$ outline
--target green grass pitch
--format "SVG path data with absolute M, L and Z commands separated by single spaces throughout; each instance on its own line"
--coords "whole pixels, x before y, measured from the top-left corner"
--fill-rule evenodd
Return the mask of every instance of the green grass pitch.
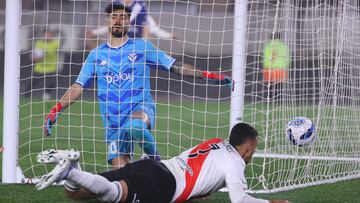
M 20 108 L 20 137 L 19 162 L 26 176 L 36 176 L 52 169 L 53 166 L 44 166 L 36 163 L 35 157 L 38 152 L 47 148 L 76 148 L 82 150 L 82 166 L 85 170 L 97 172 L 109 169 L 105 157 L 106 146 L 103 142 L 103 131 L 97 105 L 90 101 L 77 102 L 64 112 L 61 116 L 58 124 L 54 129 L 54 133 L 48 139 L 42 139 L 41 127 L 44 115 L 54 103 L 48 102 L 44 103 L 36 100 L 30 101 L 22 98 Z M 154 133 L 158 142 L 159 150 L 164 159 L 175 155 L 187 148 L 195 145 L 201 140 L 210 138 L 215 136 L 226 137 L 228 133 L 228 105 L 219 103 L 208 103 L 204 105 L 200 102 L 193 104 L 189 102 L 183 102 L 169 105 L 162 103 L 157 104 L 158 109 L 156 129 Z M 293 202 L 335 202 L 360 202 L 360 180 L 352 180 L 338 183 L 304 188 L 275 194 L 257 194 L 253 196 L 269 199 L 287 199 Z M 45 191 L 37 192 L 33 185 L 4 185 L 0 186 L 0 202 L 73 202 L 64 195 L 62 186 L 54 186 Z M 191 202 L 229 202 L 228 194 L 219 192 L 204 199 L 189 201 Z M 2 102 L 1 104 L 0 118 L 2 124 Z M 212 116 L 218 112 L 225 112 L 219 116 Z M 141 152 L 136 148 L 137 157 Z M 191 138 L 187 135 L 196 136 Z M 185 120 L 190 122 L 179 122 Z M 204 126 L 209 126 L 205 130 Z M 193 109 L 199 110 L 194 112 Z

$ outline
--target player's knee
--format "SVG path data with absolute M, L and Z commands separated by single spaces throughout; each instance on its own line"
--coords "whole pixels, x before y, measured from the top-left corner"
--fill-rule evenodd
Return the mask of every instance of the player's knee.
M 142 140 L 143 138 L 143 133 L 147 128 L 146 129 L 146 124 L 143 120 L 139 119 L 131 119 L 127 122 L 126 129 L 131 136 L 135 139 L 138 140 Z

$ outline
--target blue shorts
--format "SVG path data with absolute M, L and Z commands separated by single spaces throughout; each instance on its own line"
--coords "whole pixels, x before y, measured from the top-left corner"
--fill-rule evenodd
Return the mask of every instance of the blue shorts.
M 124 124 L 124 125 L 117 128 L 111 127 L 106 127 L 105 131 L 105 135 L 108 148 L 108 156 L 107 158 L 109 163 L 111 163 L 112 159 L 116 158 L 122 155 L 129 155 L 131 159 L 133 158 L 134 148 L 134 146 L 132 138 L 128 135 L 127 130 L 122 129 L 127 123 L 130 119 L 131 114 L 130 114 L 127 119 L 127 120 Z M 136 112 L 141 111 L 145 112 L 149 118 L 150 122 L 150 130 L 154 129 L 155 123 L 156 109 L 154 104 L 152 103 L 143 103 L 136 105 L 132 110 L 132 112 Z

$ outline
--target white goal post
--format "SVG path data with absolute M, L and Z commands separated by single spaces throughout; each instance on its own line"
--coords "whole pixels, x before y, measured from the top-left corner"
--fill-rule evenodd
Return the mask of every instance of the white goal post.
M 6 31 L 5 36 L 5 50 L 6 48 L 4 67 L 4 81 L 3 126 L 3 145 L 5 149 L 3 153 L 2 166 L 2 183 L 19 183 L 23 175 L 17 169 L 19 134 L 18 128 L 19 122 L 19 93 L 20 57 L 20 36 L 21 14 L 21 0 L 6 0 L 6 18 L 5 27 Z
M 162 35 L 150 35 L 149 40 L 181 62 L 189 63 L 202 69 L 231 75 L 236 83 L 232 93 L 228 88 L 200 80 L 181 78 L 166 72 L 153 70 L 151 76 L 152 94 L 157 106 L 156 125 L 153 131 L 162 159 L 170 158 L 202 141 L 216 136 L 227 139 L 231 126 L 238 122 L 246 122 L 255 126 L 260 133 L 258 150 L 246 171 L 249 192 L 258 193 L 276 192 L 351 179 L 360 177 L 360 115 L 360 7 L 359 1 L 349 0 L 330 1 L 318 0 L 146 0 L 152 25 L 166 33 Z M 108 36 L 101 34 L 106 18 L 104 8 L 111 0 L 55 1 L 47 0 L 36 6 L 34 1 L 6 0 L 5 66 L 3 130 L 3 144 L 5 148 L 2 164 L 2 183 L 19 183 L 23 177 L 35 177 L 49 171 L 51 167 L 37 163 L 35 158 L 40 151 L 50 148 L 60 149 L 75 148 L 81 151 L 81 166 L 84 171 L 98 172 L 111 168 L 106 161 L 107 147 L 104 141 L 104 131 L 98 105 L 96 83 L 85 90 L 82 98 L 61 114 L 50 137 L 43 137 L 41 127 L 44 117 L 76 78 L 91 46 L 105 42 Z M 56 86 L 47 88 L 44 81 L 33 85 L 33 81 L 45 77 L 34 74 L 35 61 L 32 57 L 35 53 L 35 42 L 44 38 L 40 31 L 45 29 L 54 32 L 61 45 L 57 48 L 58 68 L 55 79 Z M 300 147 L 291 145 L 285 137 L 285 126 L 290 119 L 299 116 L 309 117 L 315 124 L 316 140 L 310 145 Z M 137 147 L 135 157 L 140 157 L 142 153 Z

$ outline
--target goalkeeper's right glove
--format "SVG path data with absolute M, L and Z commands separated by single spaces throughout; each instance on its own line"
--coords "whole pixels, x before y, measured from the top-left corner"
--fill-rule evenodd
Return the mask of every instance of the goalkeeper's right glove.
M 46 116 L 44 124 L 44 133 L 45 135 L 50 136 L 51 132 L 52 125 L 57 121 L 58 117 L 63 110 L 64 110 L 60 103 L 57 103 L 51 110 L 49 114 Z
M 230 76 L 228 76 L 224 74 L 219 74 L 207 71 L 203 71 L 202 74 L 204 79 L 206 79 L 216 84 L 225 85 L 229 87 L 232 91 L 234 91 L 234 87 L 235 83 Z

